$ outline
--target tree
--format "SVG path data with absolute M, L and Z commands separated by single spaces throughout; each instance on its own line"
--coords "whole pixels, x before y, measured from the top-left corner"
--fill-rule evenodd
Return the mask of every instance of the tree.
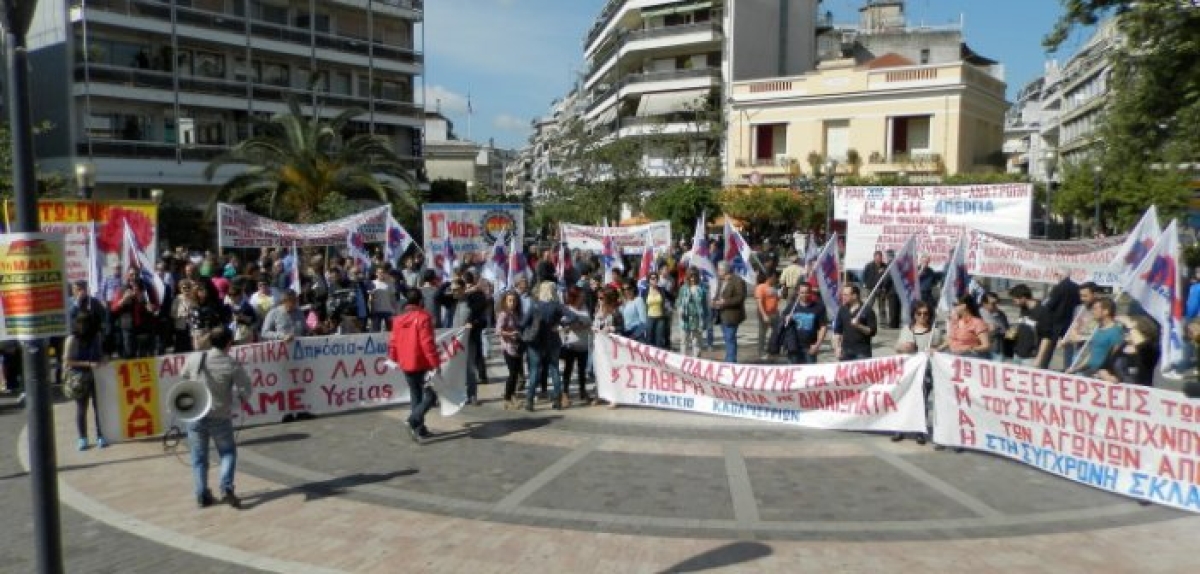
M 467 185 L 466 181 L 454 179 L 440 178 L 431 182 L 428 198 L 430 203 L 466 203 L 468 198 Z
M 5 199 L 14 197 L 13 183 L 12 179 L 14 162 L 12 144 L 12 134 L 7 121 L 0 121 L 0 197 Z M 43 172 L 35 166 L 37 183 L 37 192 L 39 196 L 48 197 L 57 197 L 65 195 L 71 186 L 63 174 L 56 172 Z M 33 126 L 34 137 L 53 129 L 53 124 L 46 122 Z
M 1106 218 L 1111 216 L 1114 229 L 1120 230 L 1152 203 L 1167 217 L 1179 214 L 1183 208 L 1184 182 L 1187 178 L 1174 167 L 1184 162 L 1195 162 L 1200 155 L 1200 47 L 1200 9 L 1195 2 L 1178 0 L 1062 0 L 1065 10 L 1052 32 L 1042 42 L 1051 50 L 1059 48 L 1071 32 L 1080 27 L 1096 25 L 1105 16 L 1114 15 L 1121 38 L 1111 50 L 1112 74 L 1107 83 L 1113 88 L 1096 137 L 1104 145 L 1097 161 L 1102 167 L 1101 206 Z M 1068 167 L 1066 180 L 1056 205 L 1090 219 L 1094 203 L 1094 175 Z
M 645 204 L 645 214 L 650 218 L 656 220 L 670 220 L 674 233 L 681 233 L 692 229 L 702 211 L 708 213 L 710 222 L 717 208 L 713 188 L 688 182 L 671 185 L 665 190 L 654 195 Z
M 328 121 L 319 119 L 319 110 L 305 117 L 296 99 L 289 99 L 288 112 L 257 123 L 255 135 L 239 143 L 227 152 L 211 161 L 203 173 L 210 181 L 220 167 L 231 164 L 247 166 L 243 172 L 229 179 L 218 192 L 217 200 L 246 202 L 264 211 L 271 217 L 294 219 L 301 222 L 317 222 L 340 216 L 354 209 L 349 200 L 372 199 L 412 209 L 417 206 L 416 181 L 385 138 L 372 134 L 347 135 L 349 121 L 365 112 L 349 108 Z

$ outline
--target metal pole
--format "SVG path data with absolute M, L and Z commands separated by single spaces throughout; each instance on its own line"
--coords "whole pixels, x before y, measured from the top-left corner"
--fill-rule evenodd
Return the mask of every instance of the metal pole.
M 1101 232 L 1100 208 L 1102 177 L 1101 169 L 1098 165 L 1095 169 L 1094 188 L 1094 235 L 1099 236 Z
M 33 523 L 37 571 L 46 574 L 63 573 L 63 561 L 52 404 L 46 356 L 46 339 L 25 341 L 23 348 L 23 364 L 24 384 L 27 400 L 29 453 Z M 28 59 L 26 38 L 36 3 L 5 0 L 3 6 L 10 125 L 12 130 L 13 185 L 17 214 L 15 232 L 38 232 L 39 227 L 30 102 L 28 87 Z

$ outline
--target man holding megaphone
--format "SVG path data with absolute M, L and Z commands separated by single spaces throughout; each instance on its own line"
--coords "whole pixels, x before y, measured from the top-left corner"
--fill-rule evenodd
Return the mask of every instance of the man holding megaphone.
M 208 447 L 210 438 L 215 445 L 220 459 L 220 483 L 221 501 L 240 509 L 240 501 L 234 490 L 234 477 L 237 455 L 232 419 L 234 391 L 241 402 L 248 400 L 252 392 L 251 379 L 242 366 L 228 354 L 233 341 L 233 334 L 227 326 L 223 325 L 212 329 L 210 335 L 211 349 L 194 353 L 184 363 L 183 374 L 187 380 L 202 384 L 207 391 L 207 397 L 196 398 L 202 403 L 207 403 L 207 409 L 202 408 L 187 423 L 187 432 L 194 478 L 195 496 L 199 507 L 203 508 L 213 504 L 214 498 L 208 487 Z

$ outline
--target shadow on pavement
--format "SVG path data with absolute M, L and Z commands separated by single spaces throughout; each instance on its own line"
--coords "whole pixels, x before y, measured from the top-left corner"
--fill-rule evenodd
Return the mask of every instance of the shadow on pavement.
M 726 544 L 695 556 L 662 570 L 662 574 L 698 572 L 712 569 L 723 568 L 760 559 L 772 554 L 772 549 L 767 545 L 757 542 L 740 541 Z
M 343 494 L 348 490 L 360 486 L 385 482 L 395 478 L 417 474 L 417 469 L 411 468 L 383 473 L 359 473 L 341 477 L 337 477 L 326 480 L 307 483 L 272 491 L 247 494 L 242 497 L 242 510 L 250 509 L 291 495 L 304 494 L 306 502 Z
M 561 415 L 554 416 L 515 418 L 466 423 L 464 426 L 466 430 L 466 436 L 475 439 L 493 439 L 502 437 L 515 433 L 539 429 L 561 419 Z

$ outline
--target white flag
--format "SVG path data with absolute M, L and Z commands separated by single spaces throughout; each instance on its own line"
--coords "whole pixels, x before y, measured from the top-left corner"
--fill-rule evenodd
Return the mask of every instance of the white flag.
M 1184 349 L 1183 298 L 1180 287 L 1181 281 L 1179 262 L 1180 253 L 1176 221 L 1172 221 L 1156 240 L 1152 248 L 1148 251 L 1135 271 L 1129 275 L 1124 285 L 1126 293 L 1140 304 L 1149 316 L 1158 322 L 1160 329 L 1160 341 L 1162 357 L 1160 365 L 1168 367 L 1182 360 Z

